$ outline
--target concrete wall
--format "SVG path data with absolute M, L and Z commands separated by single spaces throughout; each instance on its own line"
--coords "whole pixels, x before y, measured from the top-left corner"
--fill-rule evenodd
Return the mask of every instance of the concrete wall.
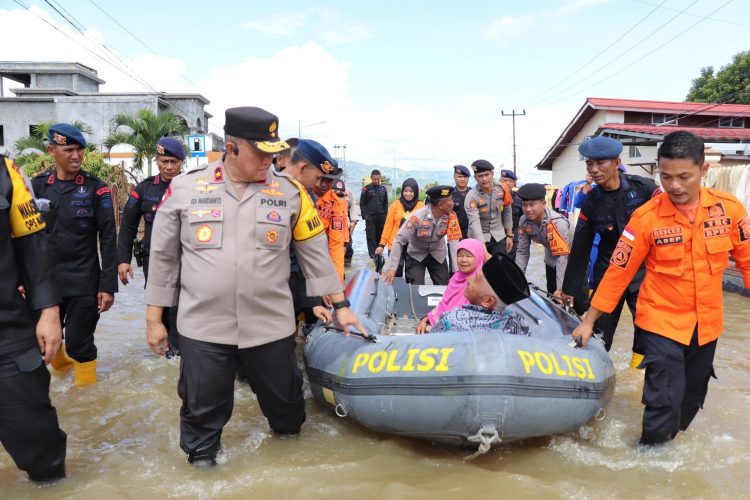
M 82 75 L 78 75 L 78 86 L 76 91 L 80 93 L 97 93 L 99 90 L 99 84 L 96 82 Z
M 111 123 L 114 116 L 119 113 L 133 114 L 144 108 L 157 112 L 157 98 L 148 96 L 73 96 L 56 98 L 56 104 L 53 120 L 60 122 L 71 122 L 77 120 L 85 122 L 93 129 L 94 135 L 90 138 L 91 142 L 100 145 L 111 130 Z
M 47 120 L 53 119 L 54 102 L 48 101 L 21 101 L 9 100 L 11 101 L 0 102 L 0 123 L 3 127 L 4 139 L 5 146 L 1 148 L 10 151 L 15 155 L 14 144 L 18 139 L 29 135 L 29 126 L 40 123 Z
M 41 88 L 50 88 L 75 90 L 72 74 L 36 74 L 36 87 Z
M 194 134 L 200 131 L 205 133 L 207 126 L 204 114 L 204 105 L 202 101 L 190 98 L 185 99 L 179 98 L 164 99 L 169 104 L 166 109 L 184 118 L 190 130 L 190 134 Z M 200 126 L 198 126 L 197 119 L 200 119 Z

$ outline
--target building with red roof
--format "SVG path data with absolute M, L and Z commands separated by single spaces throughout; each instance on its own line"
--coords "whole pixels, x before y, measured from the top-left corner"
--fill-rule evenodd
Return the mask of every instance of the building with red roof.
M 722 152 L 722 164 L 748 163 L 750 152 L 750 105 L 596 98 L 588 98 L 584 104 L 540 162 L 536 165 L 536 169 L 552 171 L 552 184 L 560 186 L 585 177 L 585 166 L 577 148 L 586 138 L 599 135 L 606 135 L 620 140 L 625 146 L 621 158 L 629 173 L 653 177 L 655 172 L 657 146 L 668 133 L 680 130 L 690 131 Z

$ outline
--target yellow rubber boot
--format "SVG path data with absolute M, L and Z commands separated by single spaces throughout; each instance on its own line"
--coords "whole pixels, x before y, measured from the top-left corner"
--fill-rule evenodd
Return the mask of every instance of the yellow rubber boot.
M 67 355 L 64 344 L 62 344 L 60 349 L 57 354 L 52 360 L 50 364 L 55 372 L 62 374 L 67 373 L 73 366 L 74 360 Z
M 96 375 L 96 360 L 82 363 L 74 362 L 74 382 L 76 386 L 82 386 L 95 384 L 97 380 Z
M 644 358 L 644 355 L 639 353 L 633 352 L 631 358 L 631 359 L 629 367 L 632 368 L 638 368 Z

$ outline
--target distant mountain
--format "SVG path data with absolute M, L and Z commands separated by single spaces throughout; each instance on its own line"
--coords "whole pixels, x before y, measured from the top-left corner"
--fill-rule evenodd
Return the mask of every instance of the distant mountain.
M 344 172 L 344 179 L 348 186 L 355 188 L 361 184 L 363 178 L 368 178 L 372 170 L 377 169 L 381 171 L 382 176 L 387 178 L 396 186 L 400 186 L 403 181 L 410 177 L 415 179 L 421 188 L 427 184 L 436 181 L 440 184 L 454 185 L 452 168 L 444 170 L 409 170 L 379 165 L 365 164 L 351 160 L 347 160 Z

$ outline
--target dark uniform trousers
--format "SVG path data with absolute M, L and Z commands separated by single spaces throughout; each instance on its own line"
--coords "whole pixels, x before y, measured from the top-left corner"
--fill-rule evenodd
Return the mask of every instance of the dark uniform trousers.
M 625 303 L 626 301 L 634 319 L 636 315 L 636 307 L 638 296 L 638 290 L 631 291 L 629 286 L 623 294 L 614 310 L 610 313 L 605 313 L 601 315 L 599 319 L 595 322 L 594 327 L 599 329 L 607 351 L 611 349 L 615 332 Z M 637 346 L 637 338 L 634 338 L 633 351 L 640 354 L 644 352 Z
M 24 352 L 0 356 L 0 441 L 11 456 L 19 469 L 26 471 L 32 480 L 44 480 L 65 476 L 66 434 L 60 429 L 55 408 L 51 404 L 49 393 L 50 375 L 36 346 Z
M 499 241 L 495 239 L 495 238 L 491 236 L 489 241 L 485 243 L 486 248 L 491 255 L 507 254 L 506 247 L 506 238 L 503 238 Z
M 215 459 L 220 447 L 220 439 L 224 425 L 229 421 L 233 410 L 234 382 L 237 368 L 240 361 L 250 387 L 257 396 L 259 405 L 274 432 L 281 434 L 297 434 L 305 418 L 305 406 L 302 388 L 303 379 L 295 358 L 295 339 L 293 335 L 273 342 L 250 348 L 240 349 L 236 346 L 212 343 L 181 337 L 181 360 L 178 393 L 182 400 L 180 446 L 188 455 L 188 461 Z
M 546 285 L 548 293 L 553 294 L 557 289 L 557 283 L 556 268 L 545 264 Z
M 698 345 L 697 326 L 694 332 L 689 347 L 663 336 L 635 327 L 636 344 L 643 350 L 645 357 L 639 368 L 645 367 L 645 379 L 643 388 L 642 403 L 645 405 L 640 443 L 649 445 L 663 443 L 674 438 L 678 431 L 685 431 L 703 405 L 711 376 L 715 377 L 713 369 L 713 362 L 717 341 L 711 342 L 702 346 Z
M 385 215 L 368 215 L 365 221 L 366 225 L 366 235 L 369 257 L 373 260 L 375 257 L 375 250 L 377 249 L 384 227 L 386 218 Z
M 425 269 L 429 272 L 433 284 L 438 285 L 447 285 L 449 280 L 449 275 L 446 263 L 447 259 L 441 263 L 436 260 L 432 255 L 429 255 L 421 261 L 416 260 L 404 252 L 405 258 L 405 279 L 407 283 L 418 285 L 425 285 Z
M 97 296 L 75 296 L 73 297 L 63 297 L 60 307 L 60 313 L 61 323 L 65 333 L 65 345 L 67 354 L 78 362 L 83 363 L 95 360 L 97 356 L 97 350 L 94 340 L 94 335 L 99 318 Z

